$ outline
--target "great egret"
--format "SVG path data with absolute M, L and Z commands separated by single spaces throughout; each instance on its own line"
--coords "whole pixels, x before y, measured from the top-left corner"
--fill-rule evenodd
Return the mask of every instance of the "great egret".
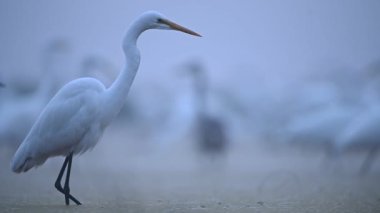
M 339 154 L 349 149 L 362 150 L 367 150 L 368 153 L 360 168 L 360 174 L 364 174 L 368 172 L 377 154 L 380 149 L 380 144 L 379 140 L 380 134 L 379 130 L 380 120 L 380 103 L 377 90 L 378 80 L 374 79 L 375 88 L 373 88 L 373 85 L 369 85 L 364 95 L 364 101 L 366 105 L 362 108 L 360 113 L 352 118 L 350 122 L 348 122 L 347 127 L 337 136 L 336 141 L 336 148 Z
M 169 20 L 158 12 L 151 11 L 144 13 L 137 18 L 128 29 L 123 41 L 123 49 L 125 54 L 126 64 L 124 69 L 108 89 L 103 84 L 97 80 L 92 78 L 81 78 L 70 82 L 61 88 L 47 105 L 16 152 L 11 163 L 11 167 L 14 172 L 18 173 L 27 171 L 31 168 L 43 164 L 49 157 L 56 156 L 66 156 L 66 157 L 55 184 L 56 189 L 65 195 L 65 202 L 68 206 L 70 199 L 78 205 L 82 204 L 78 200 L 71 195 L 69 185 L 70 173 L 73 155 L 85 152 L 95 146 L 102 135 L 104 130 L 118 113 L 122 107 L 140 64 L 140 53 L 136 43 L 140 34 L 149 29 L 157 29 L 176 30 L 196 36 L 200 35 Z M 67 167 L 64 188 L 60 183 L 64 172 Z
M 196 121 L 196 134 L 198 141 L 200 150 L 205 153 L 212 156 L 212 157 L 216 157 L 224 153 L 228 144 L 228 140 L 226 128 L 224 121 L 219 117 L 210 113 L 208 107 L 209 95 L 208 97 L 209 89 L 209 83 L 204 69 L 200 63 L 193 63 L 189 65 L 189 70 L 190 74 L 193 79 L 193 86 L 195 99 Z
M 358 111 L 355 107 L 345 105 L 336 101 L 326 106 L 311 110 L 306 113 L 301 113 L 297 115 L 285 126 L 283 130 L 284 134 L 285 142 L 297 143 L 301 143 L 305 145 L 318 146 L 325 147 L 327 151 L 334 151 L 334 141 L 336 137 L 347 125 L 347 124 Z
M 118 70 L 114 64 L 106 58 L 100 55 L 96 55 L 92 54 L 87 56 L 82 60 L 81 64 L 80 77 L 88 77 L 95 78 L 101 82 L 106 86 L 104 87 L 109 87 L 117 76 Z M 134 114 L 136 109 L 134 106 L 133 96 L 132 98 L 130 94 L 128 96 L 128 101 L 126 101 L 119 113 L 117 119 L 125 125 L 125 121 L 130 122 L 134 122 Z
M 338 137 L 336 143 L 337 149 L 340 153 L 346 150 L 351 148 L 359 150 L 368 150 L 368 153 L 360 168 L 360 174 L 364 174 L 368 172 L 380 148 L 380 144 L 378 139 L 380 135 L 378 129 L 380 122 L 380 106 L 373 106 L 363 113 L 358 116 L 349 123 L 347 127 Z

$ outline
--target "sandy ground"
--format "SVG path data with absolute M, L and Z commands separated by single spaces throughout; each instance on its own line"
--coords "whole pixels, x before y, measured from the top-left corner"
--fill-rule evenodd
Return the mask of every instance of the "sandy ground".
M 81 206 L 65 206 L 63 196 L 54 189 L 54 182 L 64 158 L 59 157 L 48 160 L 43 166 L 23 174 L 13 174 L 9 168 L 9 155 L 2 151 L 0 181 L 0 212 L 380 212 L 380 164 L 378 159 L 369 174 L 361 176 L 357 174 L 363 155 L 349 155 L 337 166 L 323 161 L 323 154 L 318 152 L 302 152 L 297 149 L 276 149 L 254 145 L 249 146 L 244 143 L 237 143 L 233 145 L 227 157 L 223 161 L 211 162 L 201 158 L 194 151 L 189 151 L 191 146 L 180 146 L 173 143 L 164 145 L 154 145 L 131 139 L 125 140 L 126 132 L 116 128 L 107 131 L 103 139 L 94 150 L 78 157 L 74 156 L 71 181 L 71 193 L 82 202 Z

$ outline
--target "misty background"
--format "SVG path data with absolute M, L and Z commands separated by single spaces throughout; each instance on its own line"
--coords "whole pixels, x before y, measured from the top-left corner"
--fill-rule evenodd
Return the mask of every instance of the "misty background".
M 206 186 L 216 179 L 222 180 L 203 190 L 207 192 L 226 187 L 227 194 L 237 192 L 247 197 L 254 195 L 273 202 L 289 192 L 302 197 L 307 189 L 297 194 L 300 185 L 309 186 L 307 179 L 315 173 L 329 174 L 331 165 L 349 176 L 365 170 L 370 175 L 364 180 L 356 180 L 352 192 L 364 185 L 368 188 L 357 199 L 379 197 L 380 193 L 374 182 L 380 171 L 379 160 L 374 157 L 380 145 L 376 127 L 380 122 L 379 98 L 380 92 L 380 0 L 338 0 L 199 1 L 124 1 L 118 0 L 106 1 L 75 0 L 61 1 L 37 0 L 33 1 L 3 0 L 0 4 L 0 81 L 6 85 L 0 92 L 0 133 L 2 156 L 1 170 L 6 171 L 3 180 L 19 182 L 28 175 L 42 181 L 47 180 L 39 176 L 40 171 L 51 176 L 49 180 L 53 180 L 63 159 L 59 158 L 50 159 L 40 168 L 24 175 L 10 174 L 9 161 L 34 119 L 13 120 L 12 129 L 25 129 L 8 137 L 10 124 L 5 117 L 13 113 L 18 114 L 26 108 L 35 110 L 26 114 L 36 116 L 47 102 L 33 97 L 40 86 L 52 81 L 56 88 L 48 91 L 55 91 L 71 80 L 85 76 L 96 77 L 109 86 L 125 64 L 121 43 L 126 30 L 135 17 L 147 10 L 159 11 L 173 21 L 191 29 L 204 37 L 197 38 L 176 32 L 151 30 L 143 34 L 138 41 L 141 57 L 140 67 L 120 116 L 107 130 L 103 138 L 92 152 L 74 159 L 73 180 L 77 171 L 82 176 L 89 170 L 90 175 L 104 170 L 116 175 L 120 171 L 144 177 L 141 181 L 132 180 L 130 185 L 140 190 L 144 184 L 146 189 L 158 187 L 157 191 L 169 193 L 183 177 L 181 172 L 190 172 L 187 181 L 191 184 Z M 213 157 L 205 160 L 195 144 L 201 143 L 207 132 L 222 133 L 218 138 L 224 142 L 220 147 L 205 154 Z M 197 116 L 202 109 L 221 122 L 217 130 L 208 129 L 209 125 Z M 366 139 L 358 139 L 352 154 L 342 157 L 343 150 L 356 133 Z M 161 177 L 162 188 L 148 182 L 145 175 L 156 175 L 164 171 L 170 176 Z M 210 181 L 201 182 L 203 171 L 222 172 L 229 175 L 216 178 L 208 176 Z M 117 190 L 124 182 L 118 179 L 113 183 L 104 184 L 122 195 L 125 188 Z M 335 185 L 343 177 L 329 176 L 319 183 Z M 90 183 L 77 190 L 84 196 L 88 188 L 96 192 Z M 266 179 L 272 175 L 277 176 L 268 182 L 249 182 L 256 178 Z M 365 123 L 365 119 L 375 121 L 363 127 L 356 127 L 355 123 Z M 328 195 L 340 194 L 346 184 Z M 206 133 L 199 133 L 199 123 Z M 149 195 L 144 188 L 142 198 Z M 206 107 L 200 104 L 204 98 Z M 358 129 L 365 129 L 362 135 Z

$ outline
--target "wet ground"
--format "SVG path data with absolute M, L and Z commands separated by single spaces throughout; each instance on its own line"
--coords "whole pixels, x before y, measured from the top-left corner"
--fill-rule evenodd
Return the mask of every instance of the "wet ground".
M 84 204 L 80 206 L 64 206 L 64 197 L 54 189 L 54 182 L 63 161 L 61 157 L 50 159 L 41 167 L 22 174 L 13 174 L 9 168 L 9 155 L 2 151 L 0 166 L 0 212 L 380 212 L 380 164 L 378 160 L 367 175 L 357 175 L 363 155 L 347 155 L 342 163 L 337 166 L 324 161 L 323 153 L 315 152 L 301 152 L 297 149 L 280 149 L 236 143 L 231 149 L 229 154 L 224 160 L 211 162 L 190 151 L 190 146 L 181 146 L 177 143 L 154 145 L 139 141 L 133 141 L 129 135 L 129 140 L 124 140 L 126 133 L 117 129 L 110 129 L 95 149 L 78 157 L 74 156 L 71 181 L 71 193 Z

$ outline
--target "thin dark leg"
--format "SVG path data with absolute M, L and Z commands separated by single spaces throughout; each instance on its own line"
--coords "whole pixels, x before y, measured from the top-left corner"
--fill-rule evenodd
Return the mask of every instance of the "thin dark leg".
M 71 167 L 72 159 L 72 155 L 71 153 L 68 157 L 68 163 L 66 172 L 66 176 L 64 188 L 65 196 L 65 201 L 66 205 L 69 205 L 69 200 L 70 190 L 69 183 Z
M 376 148 L 372 148 L 368 154 L 362 165 L 360 169 L 360 174 L 362 175 L 366 174 L 369 170 L 376 155 L 378 150 L 378 147 L 374 147 Z
M 65 195 L 65 199 L 66 205 L 69 205 L 69 199 L 70 199 L 75 203 L 78 205 L 81 205 L 81 203 L 75 198 L 70 194 L 69 182 L 70 176 L 71 167 L 73 154 L 72 153 L 68 156 L 67 156 L 64 162 L 60 172 L 57 179 L 55 183 L 55 186 L 57 190 Z M 61 180 L 65 169 L 66 169 L 67 166 L 66 178 L 64 188 L 62 188 L 61 184 Z
M 61 181 L 62 177 L 67 165 L 68 161 L 68 157 L 66 157 L 61 169 L 57 178 L 55 184 L 56 189 L 62 193 L 64 193 L 63 190 L 62 186 L 61 185 Z

